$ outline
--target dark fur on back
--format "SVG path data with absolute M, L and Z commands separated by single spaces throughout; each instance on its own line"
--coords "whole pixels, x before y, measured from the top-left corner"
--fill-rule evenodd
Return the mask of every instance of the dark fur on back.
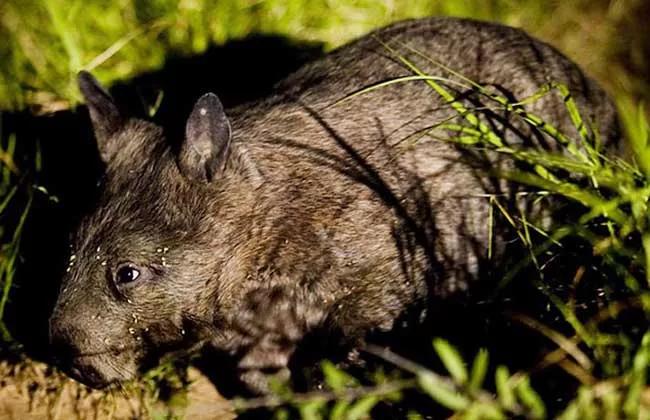
M 188 121 L 187 135 L 178 151 L 156 125 L 124 117 L 87 73 L 80 76 L 106 169 L 101 200 L 77 230 L 72 262 L 51 321 L 52 340 L 68 358 L 64 364 L 76 378 L 96 386 L 131 378 L 152 358 L 168 351 L 204 342 L 238 357 L 241 379 L 255 391 L 265 392 L 269 372 L 286 378 L 289 361 L 304 336 L 315 331 L 337 334 L 351 351 L 372 331 L 391 331 L 396 320 L 410 310 L 424 308 L 437 300 L 467 293 L 478 280 L 486 281 L 501 259 L 510 234 L 505 223 L 495 225 L 492 261 L 488 259 L 489 231 L 489 194 L 501 194 L 513 200 L 515 188 L 488 175 L 508 163 L 494 154 L 459 148 L 448 141 L 452 133 L 438 129 L 433 136 L 418 135 L 443 121 L 459 121 L 458 113 L 423 81 L 397 83 L 340 101 L 365 87 L 412 73 L 394 53 L 405 56 L 425 73 L 464 82 L 436 62 L 517 101 L 528 98 L 549 82 L 564 83 L 588 120 L 595 121 L 605 147 L 615 148 L 618 136 L 614 107 L 601 89 L 560 53 L 516 29 L 468 20 L 428 19 L 399 23 L 357 40 L 306 66 L 282 82 L 269 98 L 225 112 L 214 95 L 201 97 Z M 538 133 L 515 116 L 484 105 L 485 98 L 453 82 L 442 82 L 511 146 L 532 144 L 554 150 L 554 141 Z M 572 137 L 578 138 L 560 95 L 548 94 L 524 108 Z

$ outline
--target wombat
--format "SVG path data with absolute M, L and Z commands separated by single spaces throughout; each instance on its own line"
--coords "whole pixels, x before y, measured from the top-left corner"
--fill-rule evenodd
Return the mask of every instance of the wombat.
M 164 353 L 205 345 L 236 356 L 240 380 L 255 392 L 267 392 L 269 375 L 287 378 L 288 365 L 305 335 L 336 335 L 352 354 L 372 332 L 389 331 L 404 314 L 469 291 L 499 265 L 507 239 L 505 223 L 489 223 L 490 195 L 512 195 L 516 186 L 494 178 L 493 168 L 508 166 L 497 154 L 459 146 L 454 140 L 459 134 L 444 123 L 462 124 L 467 115 L 429 83 L 434 80 L 512 147 L 530 145 L 557 150 L 556 141 L 478 92 L 469 79 L 504 97 L 572 138 L 579 138 L 565 105 L 568 98 L 553 91 L 533 101 L 525 101 L 553 81 L 565 85 L 604 146 L 613 149 L 619 143 L 615 109 L 605 93 L 573 63 L 551 47 L 514 28 L 464 19 L 432 18 L 398 23 L 365 36 L 308 64 L 278 84 L 273 95 L 226 111 L 212 92 L 199 98 L 187 120 L 184 139 L 166 138 L 161 126 L 122 114 L 111 97 L 88 72 L 79 73 L 78 81 L 89 111 L 105 172 L 98 203 L 80 224 L 73 239 L 71 260 L 50 323 L 51 342 L 62 359 L 62 367 L 74 378 L 95 388 L 130 379 Z M 417 80 L 420 73 L 440 79 Z

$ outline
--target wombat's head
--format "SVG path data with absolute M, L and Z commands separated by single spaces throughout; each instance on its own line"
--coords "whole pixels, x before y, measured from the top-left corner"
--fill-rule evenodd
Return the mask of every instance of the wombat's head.
M 221 222 L 218 208 L 228 207 L 219 202 L 229 177 L 228 160 L 230 141 L 230 125 L 216 96 L 210 93 L 199 99 L 187 122 L 185 139 L 175 148 L 169 145 L 160 127 L 143 120 L 124 118 L 109 95 L 89 73 L 79 74 L 79 85 L 87 103 L 99 151 L 105 167 L 99 200 L 94 210 L 83 219 L 74 236 L 69 264 L 50 323 L 51 342 L 61 367 L 81 382 L 97 387 L 132 378 L 151 360 L 166 352 L 195 344 L 204 328 L 210 328 L 215 290 L 210 283 L 214 281 L 214 263 L 219 257 L 214 242 L 219 240 Z

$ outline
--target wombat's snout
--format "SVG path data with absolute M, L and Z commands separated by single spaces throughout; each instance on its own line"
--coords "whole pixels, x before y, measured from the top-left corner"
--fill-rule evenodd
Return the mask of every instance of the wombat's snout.
M 88 386 L 97 389 L 103 388 L 110 384 L 110 381 L 106 380 L 96 367 L 91 364 L 89 359 L 85 357 L 76 357 L 72 356 L 72 353 L 66 352 L 62 346 L 59 356 L 55 356 L 55 362 L 57 366 L 69 376 L 75 380 Z
M 81 355 L 80 347 L 82 343 L 87 343 L 88 339 L 86 334 L 82 329 L 71 327 L 68 322 L 57 316 L 50 319 L 49 338 L 52 358 L 57 365 L 67 365 L 76 357 Z
M 81 349 L 87 346 L 90 342 L 83 330 L 64 326 L 57 320 L 50 321 L 50 344 L 52 359 L 57 366 L 72 378 L 84 384 L 93 388 L 103 388 L 111 382 L 103 376 L 93 362 L 94 357 L 92 353 L 83 352 Z

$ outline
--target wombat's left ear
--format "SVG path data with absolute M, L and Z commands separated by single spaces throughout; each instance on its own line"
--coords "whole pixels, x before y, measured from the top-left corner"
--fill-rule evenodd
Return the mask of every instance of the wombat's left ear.
M 185 139 L 181 147 L 178 159 L 181 172 L 190 179 L 205 182 L 210 182 L 224 170 L 228 159 L 231 139 L 231 127 L 220 101 L 216 95 L 211 92 L 201 97 L 196 103 L 193 110 L 188 119 L 186 126 Z
M 88 71 L 80 71 L 77 77 L 79 88 L 84 97 L 90 116 L 93 126 L 98 148 L 103 161 L 108 162 L 112 156 L 114 151 L 110 139 L 113 134 L 123 127 L 124 120 L 112 97 L 110 95 Z

